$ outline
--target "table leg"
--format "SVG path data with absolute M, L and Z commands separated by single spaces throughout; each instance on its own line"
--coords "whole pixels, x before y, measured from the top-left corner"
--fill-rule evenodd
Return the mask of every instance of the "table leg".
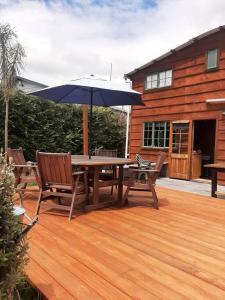
M 212 169 L 212 176 L 211 191 L 211 196 L 217 198 L 217 193 L 216 195 L 217 189 L 217 170 Z
M 98 205 L 99 201 L 99 175 L 100 171 L 99 167 L 95 166 L 97 167 L 94 167 L 94 171 L 93 186 L 93 203 L 94 205 Z
M 121 205 L 122 204 L 123 196 L 123 165 L 119 165 L 119 170 L 118 185 L 118 196 L 117 201 L 118 199 L 118 205 Z

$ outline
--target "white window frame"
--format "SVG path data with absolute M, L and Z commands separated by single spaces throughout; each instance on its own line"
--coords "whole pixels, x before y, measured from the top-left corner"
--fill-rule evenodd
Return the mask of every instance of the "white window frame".
M 169 148 L 169 143 L 167 146 L 166 144 L 167 140 L 166 138 L 167 128 L 168 130 L 170 126 L 170 122 L 168 121 L 148 121 L 143 123 L 142 134 L 142 147 L 147 148 L 157 148 L 162 149 Z M 164 129 L 163 146 L 156 146 L 154 143 L 155 140 L 154 135 L 155 131 L 156 123 L 163 123 Z M 152 125 L 151 135 L 150 140 L 151 138 L 151 145 L 145 145 L 145 124 L 147 123 L 151 123 Z
M 207 51 L 206 67 L 207 70 L 212 70 L 217 68 L 218 66 L 218 58 L 219 52 L 217 48 L 213 49 L 211 49 Z M 214 56 L 215 62 L 216 63 L 212 66 L 209 66 L 209 54 L 211 53 L 214 52 L 216 56 L 215 58 Z
M 172 85 L 172 81 L 173 73 L 172 69 L 162 71 L 153 73 L 146 76 L 145 87 L 146 90 L 153 89 L 163 88 L 168 87 Z M 163 78 L 162 80 L 162 75 L 165 74 L 164 78 L 164 82 L 162 85 Z M 153 78 L 156 77 L 156 78 L 154 81 Z M 156 83 L 156 85 L 154 84 L 153 86 L 153 83 Z M 167 75 L 171 74 L 170 75 L 170 76 Z

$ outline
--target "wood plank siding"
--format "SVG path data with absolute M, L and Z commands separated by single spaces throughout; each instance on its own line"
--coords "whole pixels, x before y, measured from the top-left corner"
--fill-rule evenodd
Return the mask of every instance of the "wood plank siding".
M 207 104 L 206 99 L 214 99 L 225 98 L 225 29 L 221 30 L 200 39 L 187 46 L 180 50 L 172 52 L 169 56 L 154 62 L 147 67 L 138 69 L 128 76 L 132 80 L 133 88 L 138 91 L 143 93 L 143 100 L 146 107 L 133 107 L 131 114 L 130 141 L 130 154 L 133 159 L 136 153 L 140 153 L 146 159 L 155 160 L 158 149 L 142 147 L 142 137 L 143 123 L 147 121 L 162 121 L 185 120 L 205 120 L 216 119 L 216 125 L 215 161 L 225 161 L 225 116 L 221 114 L 225 109 L 225 104 Z M 146 76 L 156 72 L 164 71 L 169 69 L 173 70 L 172 86 L 169 87 L 145 90 L 145 82 Z M 218 49 L 219 60 L 218 69 L 211 71 L 206 71 L 206 65 L 207 51 L 211 49 Z

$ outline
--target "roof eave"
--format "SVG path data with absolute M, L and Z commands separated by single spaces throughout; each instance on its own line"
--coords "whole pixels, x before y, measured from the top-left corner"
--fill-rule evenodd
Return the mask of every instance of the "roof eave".
M 129 78 L 130 80 L 130 77 L 139 71 L 144 69 L 157 62 L 162 60 L 167 57 L 189 46 L 197 41 L 201 40 L 202 38 L 207 37 L 215 33 L 220 31 L 225 30 L 225 25 L 223 25 L 208 31 L 198 36 L 193 38 L 187 42 L 175 48 L 153 60 L 148 63 L 145 64 L 138 68 L 137 68 L 130 72 L 124 75 L 125 78 Z

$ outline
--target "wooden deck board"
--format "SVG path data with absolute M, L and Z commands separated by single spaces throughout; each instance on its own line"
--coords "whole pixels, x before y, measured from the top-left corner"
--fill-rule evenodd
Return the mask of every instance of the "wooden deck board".
M 129 207 L 122 209 L 112 208 L 96 211 L 81 215 L 69 222 L 66 216 L 41 212 L 39 224 L 35 226 L 30 234 L 30 262 L 27 268 L 30 279 L 49 299 L 173 299 L 225 299 L 225 239 L 224 235 L 225 221 L 225 201 L 213 198 L 162 188 L 158 188 L 160 207 L 158 211 L 154 209 L 142 192 L 132 192 Z M 31 200 L 28 195 L 25 204 L 30 214 L 34 211 L 35 200 Z

